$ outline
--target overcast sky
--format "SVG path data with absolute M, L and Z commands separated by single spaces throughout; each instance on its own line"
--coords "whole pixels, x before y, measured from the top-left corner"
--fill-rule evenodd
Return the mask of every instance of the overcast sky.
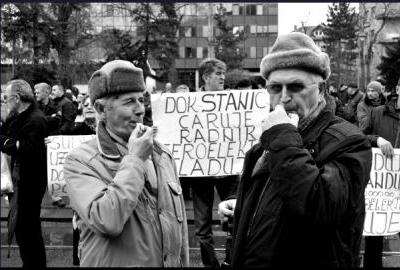
M 285 34 L 293 31 L 294 25 L 301 26 L 302 20 L 306 26 L 314 26 L 326 21 L 326 15 L 328 11 L 328 7 L 332 3 L 278 3 L 278 34 Z M 358 3 L 351 3 L 350 7 L 355 7 L 358 12 Z

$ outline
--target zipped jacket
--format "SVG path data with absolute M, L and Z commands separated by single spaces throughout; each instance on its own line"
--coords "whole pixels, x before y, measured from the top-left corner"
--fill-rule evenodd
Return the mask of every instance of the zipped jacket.
M 105 128 L 104 123 L 100 122 L 98 126 L 95 138 L 82 144 L 76 148 L 67 156 L 64 167 L 67 190 L 70 200 L 72 209 L 77 213 L 77 226 L 80 232 L 79 254 L 82 267 L 90 267 L 174 267 L 189 266 L 187 222 L 182 192 L 173 158 L 165 147 L 155 142 L 152 157 L 154 168 L 150 169 L 141 159 L 129 153 L 122 157 L 112 138 Z
M 334 116 L 332 112 L 325 108 L 301 134 L 292 124 L 276 125 L 263 133 L 258 144 L 249 150 L 245 158 L 243 172 L 238 191 L 235 211 L 232 250 L 232 264 L 233 268 L 252 267 L 295 267 L 296 269 L 304 267 L 359 267 L 359 253 L 362 236 L 365 213 L 364 191 L 369 179 L 372 158 L 371 147 L 367 139 L 357 127 L 338 117 Z M 259 157 L 265 152 L 265 160 L 260 169 L 254 172 L 252 171 Z

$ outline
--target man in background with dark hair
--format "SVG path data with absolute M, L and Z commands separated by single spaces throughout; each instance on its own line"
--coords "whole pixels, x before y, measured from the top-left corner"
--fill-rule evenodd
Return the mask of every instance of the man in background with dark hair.
M 46 254 L 41 229 L 40 213 L 41 209 L 41 204 L 47 185 L 46 158 L 46 149 L 44 140 L 47 135 L 47 125 L 45 116 L 37 107 L 32 89 L 26 81 L 18 79 L 10 81 L 7 86 L 5 101 L 7 105 L 9 113 L 9 117 L 1 131 L 0 142 L 0 151 L 11 156 L 11 167 L 12 179 L 14 186 L 14 193 L 11 198 L 9 217 L 9 246 L 11 242 L 14 231 L 20 251 L 20 256 L 23 263 L 23 267 L 36 268 L 42 268 L 46 267 Z
M 52 93 L 54 97 L 54 103 L 57 108 L 57 112 L 60 116 L 60 122 L 57 134 L 64 135 L 69 135 L 71 131 L 74 126 L 74 122 L 77 114 L 77 109 L 75 105 L 65 96 L 65 92 L 64 88 L 61 84 L 57 84 L 52 87 Z
M 196 229 L 196 235 L 200 243 L 201 258 L 204 266 L 209 267 L 219 267 L 220 265 L 215 253 L 212 229 L 212 213 L 213 211 L 215 188 L 223 201 L 229 196 L 235 194 L 239 180 L 239 175 L 231 175 L 229 176 L 218 176 L 208 177 L 210 176 L 183 179 L 182 182 L 190 180 L 192 189 L 195 225 Z M 202 61 L 199 67 L 199 72 L 204 84 L 200 89 L 200 91 L 220 91 L 224 90 L 224 85 L 226 68 L 226 64 L 218 59 L 209 58 Z
M 364 93 L 360 92 L 356 84 L 350 84 L 347 89 L 348 98 L 346 103 L 342 103 L 345 104 L 340 108 L 338 108 L 337 115 L 348 121 L 353 124 L 358 125 L 357 116 L 357 107 L 360 102 L 364 99 Z

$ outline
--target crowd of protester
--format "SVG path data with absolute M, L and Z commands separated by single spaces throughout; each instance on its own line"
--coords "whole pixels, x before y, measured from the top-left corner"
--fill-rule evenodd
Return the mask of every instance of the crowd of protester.
M 205 177 L 201 178 L 176 178 L 172 159 L 157 158 L 166 153 L 165 147 L 152 139 L 156 131 L 152 122 L 150 93 L 189 93 L 192 89 L 181 83 L 174 88 L 167 82 L 164 90 L 156 91 L 142 71 L 127 61 L 117 60 L 109 62 L 93 74 L 88 84 L 89 94 L 81 93 L 75 86 L 68 90 L 60 83 L 50 84 L 43 82 L 31 86 L 21 78 L 8 82 L 1 108 L 1 151 L 11 157 L 11 171 L 16 190 L 10 195 L 9 242 L 15 233 L 24 267 L 47 265 L 40 221 L 41 204 L 46 188 L 46 153 L 45 138 L 51 135 L 96 135 L 97 137 L 72 153 L 67 159 L 65 167 L 66 181 L 73 211 L 74 264 L 84 266 L 188 266 L 188 240 L 186 219 L 181 186 L 190 186 L 192 191 L 196 236 L 200 245 L 202 264 L 207 267 L 217 267 L 221 265 L 215 253 L 212 226 L 212 213 L 214 205 L 214 189 L 222 199 L 219 208 L 221 214 L 234 219 L 233 239 L 228 237 L 225 264 L 235 267 L 254 266 L 329 266 L 350 267 L 359 266 L 359 251 L 365 212 L 363 195 L 371 165 L 371 147 L 379 147 L 386 156 L 391 157 L 395 148 L 400 148 L 400 82 L 395 89 L 385 89 L 383 81 L 372 80 L 365 89 L 353 84 L 342 84 L 338 89 L 329 82 L 330 69 L 329 58 L 306 36 L 295 32 L 278 38 L 270 53 L 264 57 L 259 70 L 264 78 L 247 77 L 237 82 L 235 89 L 266 89 L 271 97 L 271 112 L 263 126 L 263 133 L 258 144 L 247 153 L 242 176 Z M 225 81 L 226 64 L 216 59 L 206 59 L 198 66 L 203 84 L 197 91 L 226 91 Z M 364 266 L 374 268 L 382 267 L 382 249 L 383 237 L 366 237 Z M 295 123 L 285 114 L 285 110 L 298 112 L 300 119 Z M 52 196 L 53 204 L 58 207 L 66 207 L 63 198 Z M 301 47 L 305 54 L 293 59 L 292 52 Z M 354 208 L 343 210 L 342 201 L 351 201 Z M 353 187 L 349 192 L 342 191 L 342 184 Z M 128 117 L 135 118 L 135 125 L 125 123 Z M 339 228 L 333 226 L 339 219 L 344 225 Z M 284 185 L 277 185 L 278 179 L 289 181 Z M 172 195 L 156 197 L 157 191 Z M 321 185 L 310 186 L 317 178 Z M 137 183 L 130 182 L 129 177 L 139 179 Z M 109 83 L 108 87 L 102 86 L 102 80 Z M 314 201 L 313 207 L 308 205 L 308 200 Z M 139 175 L 145 169 L 145 178 Z M 328 173 L 321 173 L 322 166 Z M 335 205 L 333 212 L 330 205 Z

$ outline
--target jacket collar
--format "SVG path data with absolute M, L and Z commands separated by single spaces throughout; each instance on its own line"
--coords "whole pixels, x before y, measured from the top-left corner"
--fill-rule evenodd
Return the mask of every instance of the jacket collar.
M 117 159 L 121 158 L 121 155 L 116 144 L 113 140 L 111 136 L 106 129 L 104 121 L 99 121 L 99 122 L 96 129 L 96 137 L 98 148 L 101 154 L 110 159 Z
M 375 107 L 380 105 L 384 105 L 386 102 L 386 101 L 385 97 L 381 94 L 379 96 L 379 100 L 377 102 L 372 100 L 367 97 L 367 95 L 365 95 L 364 100 L 364 101 L 366 105 Z

